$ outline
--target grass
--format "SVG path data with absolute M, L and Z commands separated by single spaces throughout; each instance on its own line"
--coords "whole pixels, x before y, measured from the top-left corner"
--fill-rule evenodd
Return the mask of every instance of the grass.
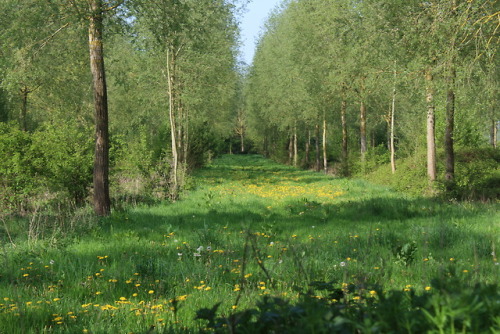
M 298 303 L 301 295 L 298 291 L 313 282 L 326 282 L 340 286 L 356 285 L 358 293 L 345 297 L 352 300 L 369 299 L 375 290 L 425 293 L 432 289 L 431 280 L 435 278 L 444 280 L 451 276 L 466 288 L 478 283 L 489 284 L 498 283 L 500 269 L 496 253 L 500 244 L 500 217 L 497 204 L 446 203 L 406 196 L 359 180 L 338 179 L 273 163 L 258 156 L 224 156 L 194 175 L 191 189 L 177 203 L 148 207 L 140 207 L 118 212 L 97 224 L 88 223 L 89 219 L 70 223 L 68 228 L 51 228 L 48 221 L 39 224 L 14 220 L 6 221 L 0 233 L 3 247 L 0 274 L 0 333 L 126 333 L 191 332 L 203 329 L 207 322 L 194 319 L 196 311 L 221 303 L 217 312 L 226 316 L 254 306 L 263 296 L 277 296 Z M 33 224 L 45 231 L 45 238 L 27 238 L 27 231 Z M 317 299 L 326 298 L 326 293 L 318 292 Z

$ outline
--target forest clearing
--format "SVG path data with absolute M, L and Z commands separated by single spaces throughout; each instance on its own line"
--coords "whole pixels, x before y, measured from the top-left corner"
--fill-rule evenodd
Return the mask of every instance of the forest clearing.
M 79 226 L 79 231 L 64 231 L 64 226 L 44 225 L 44 221 L 24 222 L 30 226 L 4 222 L 12 242 L 4 243 L 0 281 L 0 333 L 137 333 L 220 332 L 227 333 L 310 332 L 326 333 L 335 330 L 369 333 L 376 327 L 381 332 L 449 332 L 453 328 L 467 332 L 495 332 L 499 330 L 499 262 L 495 252 L 500 242 L 499 205 L 446 203 L 403 195 L 363 181 L 331 177 L 278 164 L 254 155 L 223 157 L 194 174 L 190 191 L 177 203 L 141 207 L 113 214 L 97 225 Z M 227 317 L 217 328 L 216 321 L 194 320 L 198 310 L 205 308 L 205 318 L 218 302 L 217 317 Z M 41 238 L 25 240 L 23 230 L 37 228 Z M 250 316 L 243 311 L 255 307 L 259 302 L 262 309 Z M 262 305 L 265 296 L 282 299 L 268 301 Z

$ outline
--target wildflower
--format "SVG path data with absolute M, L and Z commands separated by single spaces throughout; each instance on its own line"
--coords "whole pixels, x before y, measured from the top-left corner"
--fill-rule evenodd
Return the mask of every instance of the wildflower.
M 49 262 L 52 266 L 55 262 L 54 260 L 50 260 Z
M 150 294 L 154 294 L 154 290 L 149 290 L 148 293 Z
M 371 296 L 374 296 L 378 293 L 374 290 L 372 290 L 369 292 Z
M 204 246 L 200 246 L 197 248 L 197 252 L 200 253 L 202 252 L 204 248 L 202 247 Z
M 208 247 L 207 245 L 206 250 L 210 252 L 212 249 L 209 245 Z
M 431 289 L 431 287 L 430 286 L 426 286 L 425 289 L 425 291 L 430 291 Z
M 341 263 L 340 261 L 340 266 L 345 267 L 346 266 L 346 262 L 342 261 Z
M 237 309 L 238 306 L 236 305 L 232 305 L 232 309 L 234 310 Z
M 194 253 L 193 256 L 196 257 L 201 257 L 201 254 L 199 253 Z
M 454 258 L 450 258 L 450 261 L 455 261 L 455 259 Z

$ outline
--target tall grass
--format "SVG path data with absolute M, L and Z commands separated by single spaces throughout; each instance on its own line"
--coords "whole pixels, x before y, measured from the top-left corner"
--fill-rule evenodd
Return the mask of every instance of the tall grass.
M 265 296 L 278 296 L 297 303 L 301 297 L 300 289 L 319 281 L 342 286 L 352 285 L 366 292 L 376 286 L 381 292 L 391 290 L 428 293 L 435 278 L 444 280 L 451 276 L 465 287 L 472 287 L 477 283 L 490 284 L 498 282 L 500 268 L 496 254 L 500 243 L 500 219 L 497 204 L 442 203 L 428 199 L 410 197 L 358 180 L 337 179 L 276 164 L 257 156 L 226 156 L 193 175 L 193 187 L 179 202 L 119 211 L 97 224 L 83 218 L 79 230 L 77 221 L 70 228 L 56 231 L 46 221 L 43 225 L 44 237 L 27 239 L 21 228 L 30 222 L 5 221 L 2 232 L 2 265 L 0 269 L 0 333 L 102 333 L 191 332 L 203 329 L 208 323 L 194 319 L 197 310 L 211 307 L 220 302 L 218 312 L 226 316 L 255 305 L 257 300 Z M 351 298 L 363 298 L 360 293 Z

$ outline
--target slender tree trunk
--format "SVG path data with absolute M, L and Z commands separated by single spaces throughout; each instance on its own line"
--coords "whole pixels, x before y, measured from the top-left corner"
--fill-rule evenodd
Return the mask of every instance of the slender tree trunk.
M 27 86 L 24 86 L 21 90 L 22 99 L 21 112 L 21 118 L 22 130 L 26 132 L 27 130 L 28 132 L 27 118 L 28 100 L 28 96 L 31 92 Z
M 290 135 L 289 133 L 288 151 L 288 165 L 291 165 L 293 162 L 293 133 L 291 133 Z
M 345 177 L 349 175 L 348 156 L 348 140 L 347 117 L 347 102 L 345 97 L 345 93 L 343 93 L 343 97 L 341 103 L 341 116 L 342 138 L 342 154 L 341 158 L 342 162 L 342 173 Z
M 446 110 L 446 119 L 445 142 L 445 180 L 448 182 L 453 182 L 454 178 L 455 163 L 454 152 L 454 126 L 455 104 L 455 99 L 454 86 L 456 73 L 453 67 L 450 70 L 448 81 L 448 86 Z
M 426 97 L 427 107 L 427 172 L 430 183 L 435 182 L 437 173 L 436 168 L 436 158 L 435 135 L 435 117 L 434 94 L 432 86 L 433 84 L 433 76 L 430 70 L 427 70 L 425 77 L 427 85 L 427 93 Z
M 307 140 L 305 146 L 305 151 L 304 164 L 307 168 L 309 167 L 310 159 L 309 155 L 310 155 L 311 134 L 311 132 L 310 127 L 308 130 L 307 136 Z
M 178 189 L 178 157 L 176 131 L 175 107 L 174 84 L 175 80 L 174 75 L 175 58 L 174 54 L 171 50 L 167 49 L 167 76 L 168 86 L 169 108 L 169 115 L 171 138 L 172 162 L 171 172 L 172 174 L 172 192 L 174 197 L 176 196 Z
M 491 120 L 490 135 L 490 144 L 491 144 L 493 148 L 497 148 L 497 141 L 498 131 L 496 118 Z
M 294 128 L 293 137 L 293 166 L 296 167 L 298 166 L 298 145 L 297 128 L 295 124 Z
M 360 146 L 361 160 L 364 167 L 367 149 L 367 142 L 366 119 L 366 114 L 365 91 L 365 84 L 364 82 L 365 78 L 363 78 L 361 83 L 360 94 L 361 101 L 360 102 Z
M 390 150 L 391 168 L 392 174 L 395 174 L 396 170 L 395 153 L 395 113 L 396 95 L 397 91 L 396 90 L 396 85 L 397 75 L 396 68 L 396 64 L 395 62 L 394 77 L 394 81 L 392 99 L 391 111 L 390 122 Z
M 94 192 L 94 209 L 96 214 L 100 216 L 106 216 L 110 214 L 110 210 L 111 204 L 109 192 L 109 144 L 108 121 L 108 113 L 107 90 L 105 75 L 102 34 L 103 30 L 102 0 L 91 0 L 89 3 L 91 11 L 89 29 L 89 40 L 90 64 L 93 80 L 94 103 L 95 113 L 95 149 L 93 178 Z
M 364 160 L 366 152 L 367 152 L 366 122 L 366 105 L 364 101 L 361 101 L 360 108 L 360 137 L 361 155 L 363 160 Z
M 323 165 L 323 169 L 325 173 L 326 175 L 328 171 L 327 152 L 327 130 L 326 115 L 323 115 L 323 132 L 322 145 Z
M 319 134 L 319 126 L 320 125 L 316 124 L 315 129 L 315 169 L 318 173 L 320 170 L 320 150 L 319 143 L 320 139 Z
M 240 148 L 240 152 L 243 153 L 245 152 L 244 136 L 244 135 L 243 131 L 241 131 L 240 136 L 240 144 L 241 144 Z

